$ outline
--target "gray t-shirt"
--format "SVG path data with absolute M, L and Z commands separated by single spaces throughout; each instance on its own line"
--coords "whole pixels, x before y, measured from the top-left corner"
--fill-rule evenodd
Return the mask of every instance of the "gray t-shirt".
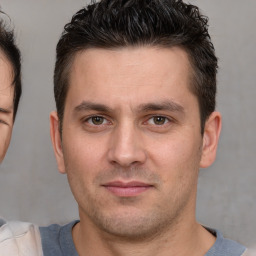
M 79 221 L 74 221 L 64 226 L 61 226 L 54 224 L 48 227 L 40 227 L 40 230 L 44 255 L 45 256 L 79 256 L 75 248 L 72 237 L 72 227 Z M 216 236 L 216 241 L 214 244 L 206 254 L 205 256 L 240 256 L 245 252 L 246 248 L 240 244 L 234 241 L 227 239 L 225 239 L 219 231 L 211 230 L 213 229 L 207 229 Z

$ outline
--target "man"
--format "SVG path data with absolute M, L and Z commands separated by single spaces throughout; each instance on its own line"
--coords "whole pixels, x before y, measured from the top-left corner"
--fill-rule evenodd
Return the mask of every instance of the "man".
M 223 238 L 220 232 L 202 226 L 196 222 L 195 213 L 197 182 L 199 169 L 210 166 L 215 158 L 221 126 L 221 116 L 215 109 L 217 60 L 207 29 L 207 19 L 201 15 L 197 7 L 184 3 L 179 0 L 125 0 L 103 0 L 79 11 L 66 26 L 57 47 L 57 57 L 54 78 L 54 88 L 57 111 L 50 115 L 52 140 L 59 171 L 66 174 L 72 191 L 79 207 L 80 221 L 73 222 L 63 227 L 56 225 L 40 229 L 44 256 L 76 255 L 242 255 L 245 249 L 241 244 Z
M 0 20 L 0 163 L 1 163 L 5 155 L 8 148 L 10 142 L 13 125 L 16 114 L 21 93 L 21 80 L 20 71 L 21 67 L 20 62 L 20 54 L 18 49 L 14 43 L 14 39 L 12 31 L 8 31 L 4 26 L 4 22 Z
M 13 31 L 7 28 L 3 20 L 0 20 L 0 163 L 1 163 L 5 155 L 9 145 L 11 137 L 13 125 L 17 111 L 21 93 L 21 69 L 20 52 L 15 43 Z M 3 256 L 17 256 L 27 255 L 25 256 L 41 255 L 41 248 L 38 227 L 32 224 L 15 221 L 7 222 L 0 216 L 0 255 Z M 3 14 L 1 10 L 0 14 Z
M 221 116 L 215 109 L 217 60 L 207 29 L 207 19 L 201 15 L 197 7 L 186 4 L 179 0 L 103 0 L 79 11 L 66 26 L 58 45 L 54 79 L 54 86 L 57 111 L 50 115 L 52 140 L 59 171 L 67 174 L 71 189 L 78 203 L 80 219 L 65 226 L 54 225 L 40 228 L 41 243 L 44 256 L 79 255 L 208 255 L 242 255 L 246 248 L 233 241 L 224 239 L 220 232 L 202 226 L 195 220 L 196 189 L 199 169 L 210 166 L 215 158 L 221 126 Z M 30 244 L 25 241 L 22 248 L 30 248 Z M 33 255 L 42 255 L 39 250 Z

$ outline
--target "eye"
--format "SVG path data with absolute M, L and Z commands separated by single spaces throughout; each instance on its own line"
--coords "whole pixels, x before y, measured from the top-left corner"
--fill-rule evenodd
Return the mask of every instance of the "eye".
M 0 123 L 7 125 L 8 125 L 8 123 L 2 120 L 0 120 Z
M 97 125 L 102 125 L 107 123 L 107 121 L 104 117 L 100 116 L 93 116 L 91 117 L 86 120 L 89 124 L 99 126 Z
M 160 126 L 165 124 L 169 122 L 169 119 L 167 117 L 161 116 L 153 116 L 155 117 L 151 117 L 148 121 L 148 123 L 152 125 L 156 125 Z

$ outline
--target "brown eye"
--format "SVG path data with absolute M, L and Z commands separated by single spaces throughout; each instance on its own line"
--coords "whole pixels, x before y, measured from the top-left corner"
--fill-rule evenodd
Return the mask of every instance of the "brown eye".
M 99 116 L 94 116 L 96 117 L 91 117 L 91 120 L 92 124 L 96 125 L 100 125 L 104 123 L 104 118 Z
M 153 116 L 153 121 L 155 125 L 162 125 L 166 123 L 167 118 L 165 117 L 159 116 L 155 116 L 154 118 Z

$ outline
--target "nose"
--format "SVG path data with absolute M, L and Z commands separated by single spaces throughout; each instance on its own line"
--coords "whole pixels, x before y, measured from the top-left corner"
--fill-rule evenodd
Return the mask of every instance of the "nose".
M 146 151 L 144 147 L 142 139 L 140 135 L 140 131 L 132 124 L 123 124 L 115 128 L 112 135 L 111 140 L 110 147 L 108 153 L 108 158 L 111 164 L 119 165 L 121 167 L 129 167 L 143 164 L 146 160 Z

